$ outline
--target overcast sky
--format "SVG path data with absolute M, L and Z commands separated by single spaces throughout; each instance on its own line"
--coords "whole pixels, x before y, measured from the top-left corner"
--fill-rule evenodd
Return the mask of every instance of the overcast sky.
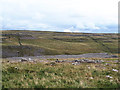
M 120 0 L 0 0 L 0 29 L 3 30 L 34 30 L 49 31 L 53 31 L 72 32 L 93 32 L 91 33 L 97 32 L 106 33 L 104 32 L 113 33 L 118 32 L 118 1 Z

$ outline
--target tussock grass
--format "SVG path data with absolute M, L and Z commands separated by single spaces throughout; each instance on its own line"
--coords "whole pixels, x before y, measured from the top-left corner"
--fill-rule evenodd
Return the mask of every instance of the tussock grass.
M 119 70 L 119 66 L 118 68 L 119 63 L 106 62 L 110 64 L 111 65 L 105 65 L 105 63 L 99 64 L 86 63 L 82 63 L 79 65 L 73 65 L 70 63 L 53 63 L 55 64 L 51 65 L 52 62 L 49 63 L 49 61 L 47 64 L 42 62 L 32 63 L 26 62 L 24 63 L 20 62 L 14 63 L 10 63 L 4 60 L 2 74 L 2 87 L 5 88 L 118 88 L 120 83 L 119 78 L 119 73 L 114 71 L 112 71 L 112 69 L 116 69 Z M 105 77 L 108 75 L 112 77 L 113 78 Z M 104 60 L 105 61 L 108 59 Z M 54 62 L 54 59 L 53 60 Z

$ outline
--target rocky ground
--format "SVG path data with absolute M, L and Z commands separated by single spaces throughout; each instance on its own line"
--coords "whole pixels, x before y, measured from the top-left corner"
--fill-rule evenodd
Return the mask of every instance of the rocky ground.
M 56 63 L 67 63 L 65 62 L 70 63 L 73 65 L 79 65 L 81 63 L 102 63 L 105 61 L 101 59 L 100 60 L 98 59 L 88 59 L 91 58 L 117 58 L 115 59 L 119 58 L 115 55 L 110 55 L 106 53 L 87 53 L 89 54 L 75 55 L 52 55 L 40 56 L 32 57 L 34 56 L 29 57 L 31 56 L 27 57 L 16 57 L 8 58 L 4 59 L 9 61 L 8 62 L 12 63 L 17 62 L 35 62 L 33 63 L 38 62 L 48 62 L 52 64 L 50 65 L 54 65 Z M 118 62 L 118 60 L 114 60 L 111 62 Z M 110 60 L 109 60 L 105 62 L 110 62 Z M 4 61 L 3 62 L 4 64 Z
M 35 59 L 54 59 L 52 58 L 56 59 L 67 58 L 117 58 L 119 57 L 115 55 L 111 55 L 107 53 L 88 53 L 88 54 L 74 55 L 48 55 L 36 56 L 22 57 L 15 57 L 7 58 L 5 59 L 14 60 L 19 60 L 23 58 L 30 59 L 28 58 Z
M 120 63 L 117 56 L 113 55 L 110 55 L 106 53 L 88 53 L 90 54 L 74 55 L 63 55 L 47 56 L 27 57 L 17 57 L 7 58 L 3 58 L 2 63 L 2 87 L 5 88 L 54 88 L 80 88 L 118 88 L 120 84 L 119 75 L 119 63 Z

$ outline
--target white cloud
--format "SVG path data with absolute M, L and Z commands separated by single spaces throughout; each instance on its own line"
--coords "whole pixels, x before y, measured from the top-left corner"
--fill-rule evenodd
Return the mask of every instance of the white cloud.
M 92 23 L 88 23 L 87 26 L 88 30 L 89 28 L 94 29 L 101 29 L 98 27 L 94 25 L 96 24 Z
M 67 31 L 75 31 L 75 30 L 80 31 L 85 29 L 101 30 L 105 27 L 109 29 L 107 26 L 113 25 L 117 25 L 118 24 L 117 20 L 118 18 L 118 14 L 117 10 L 118 6 L 117 7 L 118 3 L 119 0 L 0 0 L 0 17 L 2 17 L 4 22 L 4 27 L 8 28 L 9 30 L 10 26 L 17 29 L 18 28 L 23 27 L 26 29 L 36 29 L 40 30 L 41 29 L 50 30 L 54 30 L 58 31 L 62 30 Z M 76 26 L 72 29 L 68 30 L 70 28 L 72 27 L 70 26 Z M 67 30 L 66 29 L 67 28 L 68 28 Z
M 33 19 L 40 20 L 45 18 L 45 15 L 38 12 L 34 14 L 32 18 Z
M 64 29 L 64 32 L 73 32 L 69 29 Z

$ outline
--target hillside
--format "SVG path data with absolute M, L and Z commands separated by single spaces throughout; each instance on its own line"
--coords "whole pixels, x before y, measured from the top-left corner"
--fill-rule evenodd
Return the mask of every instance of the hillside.
M 57 32 L 35 31 L 15 31 L 11 30 L 13 31 L 3 31 L 2 36 L 0 37 L 2 40 L 2 54 L 4 58 L 3 57 L 2 60 L 2 88 L 35 88 L 118 88 L 120 87 L 119 72 L 119 65 L 120 63 L 116 54 L 118 54 L 118 34 L 100 33 L 71 33 Z M 5 58 L 6 57 L 11 57 L 9 58 Z
M 106 52 L 111 54 L 117 54 L 118 52 L 118 34 L 104 33 L 74 33 L 56 32 L 40 31 L 36 31 L 16 30 L 11 30 L 6 31 L 2 31 L 2 38 L 1 36 L 2 42 L 2 51 L 3 57 L 11 57 L 32 56 L 49 55 L 75 55 L 89 53 L 102 53 Z

